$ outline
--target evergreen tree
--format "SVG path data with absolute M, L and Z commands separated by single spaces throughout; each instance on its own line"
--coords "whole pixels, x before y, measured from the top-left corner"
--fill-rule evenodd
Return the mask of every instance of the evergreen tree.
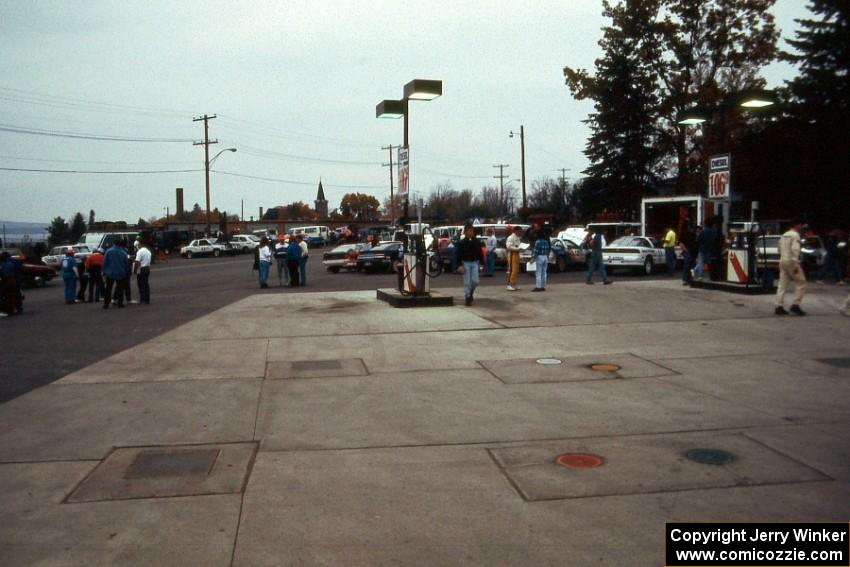
M 74 216 L 71 223 L 70 228 L 70 240 L 75 243 L 79 241 L 82 236 L 86 231 L 86 224 L 83 216 L 81 212 L 77 212 Z
M 659 2 L 655 0 L 612 4 L 606 0 L 603 3 L 603 15 L 611 20 L 611 24 L 603 29 L 603 38 L 599 43 L 604 53 L 596 62 L 596 75 L 590 76 L 585 70 L 564 69 L 568 85 L 575 99 L 593 99 L 595 110 L 586 121 L 590 126 L 591 134 L 584 152 L 592 163 L 584 173 L 605 180 L 605 191 L 610 192 L 610 202 L 627 218 L 637 208 L 640 198 L 652 184 L 659 165 L 654 124 L 658 116 L 658 79 L 653 67 L 660 57 L 655 21 L 659 11 Z M 567 210 L 566 195 L 561 195 L 559 209 Z
M 47 241 L 49 247 L 58 246 L 64 244 L 69 243 L 71 233 L 67 222 L 62 217 L 58 216 L 52 220 L 50 225 L 47 227 L 48 237 Z

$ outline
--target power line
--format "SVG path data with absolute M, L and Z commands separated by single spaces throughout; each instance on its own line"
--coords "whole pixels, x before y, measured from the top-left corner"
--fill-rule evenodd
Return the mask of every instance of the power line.
M 382 162 L 349 160 L 341 160 L 326 158 L 322 158 L 292 154 L 277 152 L 272 151 L 236 143 L 231 141 L 226 141 L 239 147 L 240 153 L 273 159 L 279 159 L 285 161 L 303 161 L 323 163 L 330 163 L 346 165 L 358 165 L 379 166 Z
M 118 104 L 52 95 L 47 95 L 15 88 L 0 86 L 0 99 L 16 102 L 45 106 L 51 106 L 59 108 L 74 109 L 97 112 L 122 113 L 132 112 L 140 114 L 155 114 L 167 116 L 184 116 L 192 113 L 187 111 L 178 111 Z
M 33 158 L 18 156 L 0 155 L 0 159 L 6 159 L 20 161 L 40 162 L 63 163 L 86 164 L 107 164 L 116 165 L 120 164 L 139 165 L 171 165 L 196 163 L 196 161 L 121 161 L 89 160 L 67 160 L 39 158 Z
M 80 139 L 103 141 L 131 142 L 150 143 L 184 143 L 194 141 L 190 138 L 188 139 L 180 138 L 146 138 L 119 136 L 114 136 L 51 130 L 32 128 L 25 128 L 13 125 L 0 124 L 0 131 L 23 134 Z
M 258 180 L 296 185 L 310 186 L 315 187 L 315 181 L 308 182 L 275 178 L 264 177 L 217 170 L 211 170 L 212 173 Z M 332 184 L 325 184 L 326 187 L 335 188 L 358 189 L 384 189 L 384 186 L 374 185 L 356 185 Z
M 78 174 L 150 174 L 173 173 L 186 173 L 204 171 L 201 169 L 167 170 L 130 170 L 120 171 L 114 170 L 104 171 L 82 170 L 65 170 L 43 169 L 17 168 L 0 167 L 0 171 L 26 172 L 49 173 Z

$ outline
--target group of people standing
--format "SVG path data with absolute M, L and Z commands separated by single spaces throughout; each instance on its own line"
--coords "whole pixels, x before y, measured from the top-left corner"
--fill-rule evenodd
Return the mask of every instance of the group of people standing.
M 128 252 L 128 240 L 119 239 L 105 251 L 99 247 L 81 263 L 76 260 L 74 248 L 68 248 L 59 268 L 63 280 L 65 303 L 71 305 L 78 303 L 103 303 L 103 309 L 108 309 L 113 303 L 122 309 L 126 303 L 133 303 L 130 284 L 131 276 L 135 273 L 139 295 L 139 304 L 150 305 L 150 286 L 149 281 L 152 256 L 150 249 L 145 243 L 136 241 L 134 245 L 135 253 L 132 258 Z
M 276 263 L 277 273 L 280 286 L 295 287 L 306 286 L 306 267 L 309 256 L 308 245 L 301 234 L 287 238 L 284 234 L 279 237 L 277 244 L 273 246 L 270 240 L 266 237 L 262 238 L 258 247 L 255 252 L 255 264 L 254 269 L 258 271 L 258 281 L 261 289 L 269 288 L 268 281 L 272 260 Z

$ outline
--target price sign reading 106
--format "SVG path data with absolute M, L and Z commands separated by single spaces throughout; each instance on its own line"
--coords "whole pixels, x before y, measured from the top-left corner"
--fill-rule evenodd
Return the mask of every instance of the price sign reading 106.
M 709 160 L 708 195 L 708 199 L 719 200 L 730 200 L 730 165 L 731 161 L 729 153 L 724 155 L 712 156 Z

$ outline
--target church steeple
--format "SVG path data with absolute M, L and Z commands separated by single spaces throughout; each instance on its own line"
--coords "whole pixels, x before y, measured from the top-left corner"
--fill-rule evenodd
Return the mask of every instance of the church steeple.
M 320 177 L 318 187 L 318 191 L 316 200 L 314 201 L 315 207 L 317 214 L 319 220 L 328 220 L 328 202 L 325 197 L 322 182 Z

